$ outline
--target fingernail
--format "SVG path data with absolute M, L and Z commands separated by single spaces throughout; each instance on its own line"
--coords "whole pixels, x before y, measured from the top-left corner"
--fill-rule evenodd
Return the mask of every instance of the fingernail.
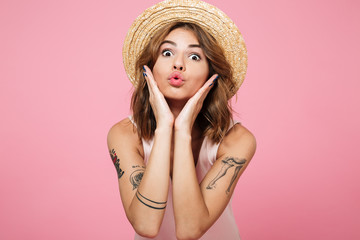
M 143 73 L 143 76 L 146 77 L 147 77 L 147 75 L 144 71 Z
M 209 86 L 209 87 L 216 83 L 216 79 L 217 80 L 219 76 L 217 76 Z
M 143 65 L 143 69 L 146 73 L 146 70 L 144 66 Z

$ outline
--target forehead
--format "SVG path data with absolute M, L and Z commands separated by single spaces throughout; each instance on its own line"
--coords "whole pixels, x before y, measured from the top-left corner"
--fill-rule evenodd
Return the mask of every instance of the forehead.
M 198 38 L 197 37 L 193 31 L 185 28 L 177 28 L 173 30 L 165 37 L 164 41 L 165 40 L 170 40 L 175 42 L 178 41 L 185 41 L 190 43 L 191 44 L 199 44 Z

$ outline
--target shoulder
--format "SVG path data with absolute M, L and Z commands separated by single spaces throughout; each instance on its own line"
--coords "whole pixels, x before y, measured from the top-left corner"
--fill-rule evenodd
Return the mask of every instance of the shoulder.
M 226 155 L 229 154 L 244 155 L 248 158 L 246 159 L 251 159 L 254 154 L 256 150 L 256 140 L 255 136 L 251 133 L 251 131 L 241 124 L 238 123 L 233 126 L 227 133 L 220 144 L 218 152 L 218 156 Z
M 108 140 L 115 139 L 125 138 L 132 137 L 137 134 L 135 126 L 132 123 L 129 118 L 126 118 L 122 120 L 113 125 L 110 129 L 108 133 Z
M 231 143 L 234 141 L 240 141 L 243 143 L 256 143 L 256 141 L 255 137 L 250 130 L 249 131 L 246 127 L 239 123 L 237 123 L 229 130 L 223 140 L 223 142 L 227 143 Z
M 111 127 L 108 132 L 107 137 L 107 143 L 109 147 L 131 147 L 137 148 L 141 153 L 142 145 L 141 140 L 138 136 L 136 128 L 129 118 L 124 118 L 124 119 L 118 122 Z

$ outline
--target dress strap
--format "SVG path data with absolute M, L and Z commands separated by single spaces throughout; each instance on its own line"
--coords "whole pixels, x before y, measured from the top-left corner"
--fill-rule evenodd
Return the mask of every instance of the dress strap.
M 153 139 L 148 140 L 148 141 L 142 138 L 141 137 L 143 147 L 144 155 L 144 163 L 147 164 L 151 151 L 153 144 Z M 128 116 L 129 119 L 135 127 L 137 127 L 136 123 L 135 123 L 132 115 Z
M 135 127 L 137 127 L 135 123 L 132 115 L 129 115 L 128 117 L 129 119 Z
M 206 151 L 208 155 L 208 158 L 212 166 L 217 159 L 216 158 L 218 149 L 222 141 L 222 139 L 221 138 L 220 142 L 216 143 L 212 141 L 207 138 L 203 139 L 206 140 L 205 147 Z M 236 120 L 231 120 L 228 130 L 225 132 L 228 133 L 236 124 L 240 124 L 240 122 Z

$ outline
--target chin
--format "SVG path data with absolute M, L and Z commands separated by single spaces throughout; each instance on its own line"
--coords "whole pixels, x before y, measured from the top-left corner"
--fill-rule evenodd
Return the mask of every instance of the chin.
M 194 94 L 191 93 L 186 89 L 182 87 L 177 88 L 171 86 L 163 90 L 162 92 L 163 94 L 166 99 L 177 100 L 187 100 L 191 98 Z
M 165 99 L 169 102 L 184 102 L 186 103 L 192 96 L 181 94 L 166 94 L 168 95 L 164 95 Z
M 176 94 L 172 94 L 172 95 L 165 96 L 166 99 L 172 101 L 187 101 L 192 97 L 190 96 L 184 96 Z

